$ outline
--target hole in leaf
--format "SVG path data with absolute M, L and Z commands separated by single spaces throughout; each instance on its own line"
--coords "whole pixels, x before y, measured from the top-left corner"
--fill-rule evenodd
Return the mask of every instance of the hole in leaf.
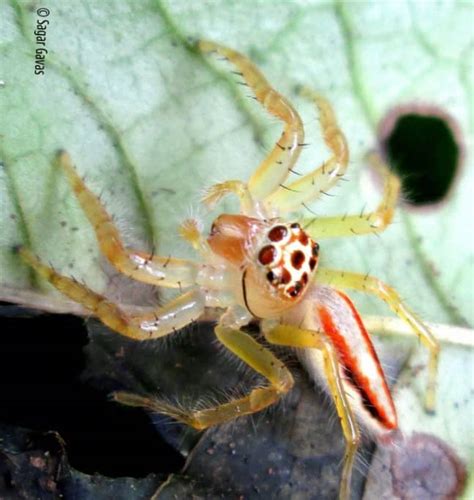
M 453 183 L 460 164 L 461 150 L 457 138 L 457 134 L 451 119 L 435 108 L 420 108 L 416 106 L 412 106 L 390 113 L 381 128 L 382 132 L 382 144 L 391 166 L 399 175 L 402 180 L 404 193 L 410 204 L 419 206 L 441 202 L 445 199 Z

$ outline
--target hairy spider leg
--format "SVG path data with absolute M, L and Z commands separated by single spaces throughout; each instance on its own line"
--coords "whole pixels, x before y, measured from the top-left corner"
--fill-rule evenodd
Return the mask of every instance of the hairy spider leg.
M 382 160 L 380 156 L 376 153 L 372 153 L 368 155 L 367 159 L 371 164 L 380 174 L 384 179 L 384 189 L 382 199 L 375 210 L 366 214 L 337 216 L 320 218 L 304 219 L 301 224 L 315 240 L 332 237 L 339 237 L 377 233 L 384 231 L 392 221 L 400 190 L 400 180 Z
M 259 70 L 248 58 L 236 51 L 210 41 L 201 40 L 196 44 L 203 53 L 216 53 L 225 58 L 238 69 L 238 74 L 253 91 L 256 98 L 268 112 L 284 122 L 284 129 L 281 136 L 270 153 L 260 164 L 248 181 L 248 190 L 255 199 L 259 200 L 264 198 L 280 187 L 292 169 L 300 154 L 304 141 L 304 128 L 300 116 L 287 99 L 274 89 Z
M 87 187 L 77 172 L 68 153 L 64 151 L 59 151 L 57 159 L 58 163 L 65 173 L 70 184 L 83 210 L 94 229 L 101 251 L 118 271 L 135 280 L 146 283 L 165 287 L 176 288 L 188 287 L 195 283 L 198 266 L 191 261 L 159 256 L 125 248 L 117 228 L 98 197 L 91 191 Z
M 198 410 L 188 410 L 151 398 L 124 392 L 115 392 L 112 397 L 120 403 L 132 406 L 141 406 L 153 411 L 165 414 L 197 429 L 202 429 L 234 419 L 241 416 L 255 413 L 273 404 L 292 388 L 294 381 L 290 372 L 281 361 L 276 358 L 269 350 L 262 346 L 246 333 L 234 328 L 218 325 L 215 329 L 216 336 L 222 344 L 256 371 L 262 375 L 270 382 L 270 386 L 255 388 L 248 395 L 210 408 Z
M 23 260 L 61 292 L 68 297 L 88 309 L 108 327 L 124 336 L 140 341 L 158 338 L 174 332 L 197 319 L 204 313 L 205 299 L 200 291 L 195 289 L 181 295 L 162 307 L 156 309 L 150 313 L 139 315 L 131 315 L 127 313 L 101 295 L 95 292 L 73 279 L 60 274 L 53 269 L 45 265 L 28 250 L 20 247 L 19 252 Z
M 430 356 L 428 366 L 428 380 L 425 401 L 425 409 L 429 412 L 433 412 L 435 408 L 436 396 L 436 382 L 440 347 L 438 342 L 428 327 L 405 305 L 396 291 L 385 283 L 376 278 L 366 275 L 338 270 L 334 270 L 325 268 L 320 268 L 317 272 L 316 279 L 319 284 L 326 284 L 338 288 L 347 288 L 357 290 L 369 294 L 374 295 L 385 302 L 397 316 L 407 323 L 429 351 Z
M 256 216 L 262 216 L 259 204 L 256 200 L 254 200 L 248 188 L 247 184 L 239 180 L 231 180 L 212 185 L 205 190 L 201 201 L 210 209 L 213 209 L 218 202 L 224 197 L 230 194 L 236 195 L 240 201 L 240 210 L 243 215 Z
M 344 388 L 340 373 L 340 366 L 337 353 L 331 342 L 320 332 L 309 330 L 305 330 L 295 326 L 282 324 L 271 328 L 264 328 L 264 334 L 266 339 L 273 344 L 302 348 L 314 348 L 321 352 L 323 357 L 325 374 L 330 392 L 334 401 L 346 442 L 346 447 L 340 489 L 340 500 L 350 499 L 350 487 L 353 464 L 360 439 L 359 429 L 349 401 Z
M 287 186 L 282 186 L 273 193 L 267 196 L 264 201 L 265 205 L 277 208 L 279 212 L 287 212 L 300 209 L 302 205 L 316 200 L 338 182 L 346 171 L 349 159 L 349 151 L 346 138 L 338 125 L 335 114 L 329 102 L 321 96 L 305 87 L 300 90 L 301 95 L 314 101 L 318 109 L 323 138 L 325 143 L 332 153 L 331 157 L 313 171 Z

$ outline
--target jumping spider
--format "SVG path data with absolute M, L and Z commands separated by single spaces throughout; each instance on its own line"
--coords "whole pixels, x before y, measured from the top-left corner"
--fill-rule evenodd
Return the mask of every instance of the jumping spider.
M 207 237 L 201 234 L 194 219 L 183 222 L 180 234 L 196 249 L 201 259 L 195 261 L 163 257 L 125 248 L 116 227 L 97 196 L 89 190 L 76 171 L 68 154 L 61 151 L 58 161 L 95 232 L 101 251 L 117 270 L 130 278 L 153 285 L 187 290 L 163 307 L 142 316 L 128 315 L 116 305 L 71 278 L 63 276 L 44 264 L 26 248 L 19 249 L 23 260 L 68 297 L 82 304 L 110 328 L 127 337 L 142 341 L 166 336 L 200 318 L 206 307 L 225 309 L 215 328 L 216 339 L 269 381 L 267 386 L 255 388 L 247 395 L 207 409 L 189 411 L 152 399 L 123 392 L 113 394 L 116 400 L 125 404 L 145 407 L 168 415 L 197 429 L 201 429 L 262 410 L 280 399 L 293 386 L 293 377 L 285 365 L 240 328 L 259 319 L 262 332 L 269 343 L 300 348 L 300 356 L 313 375 L 319 374 L 333 398 L 347 444 L 339 498 L 349 498 L 352 467 L 359 440 L 359 429 L 355 416 L 375 437 L 382 438 L 397 429 L 396 411 L 376 353 L 359 314 L 350 299 L 340 289 L 348 288 L 374 295 L 386 302 L 401 319 L 408 323 L 430 353 L 426 408 L 432 410 L 435 403 L 435 384 L 439 347 L 431 332 L 402 301 L 393 289 L 375 278 L 345 271 L 318 268 L 319 240 L 330 237 L 355 236 L 381 232 L 391 223 L 400 187 L 399 181 L 376 155 L 370 160 L 385 176 L 383 199 L 375 211 L 365 215 L 305 219 L 299 222 L 285 221 L 283 216 L 314 200 L 333 186 L 346 171 L 349 155 L 346 139 L 339 128 L 331 105 L 322 97 L 304 89 L 301 93 L 314 100 L 319 112 L 323 138 L 332 155 L 317 168 L 289 185 L 283 185 L 299 156 L 304 140 L 303 123 L 294 107 L 271 86 L 249 59 L 233 50 L 209 41 L 199 41 L 196 46 L 204 53 L 215 53 L 232 63 L 264 109 L 285 123 L 281 137 L 247 182 L 232 180 L 214 185 L 206 193 L 202 202 L 212 207 L 228 194 L 235 194 L 240 201 L 240 213 L 217 216 Z

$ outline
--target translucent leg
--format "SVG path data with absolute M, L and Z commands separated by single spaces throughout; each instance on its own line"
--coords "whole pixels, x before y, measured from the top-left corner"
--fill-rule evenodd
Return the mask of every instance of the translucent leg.
M 127 405 L 144 407 L 154 411 L 168 415 L 197 429 L 202 429 L 228 421 L 244 415 L 252 414 L 261 410 L 274 403 L 293 386 L 293 379 L 289 371 L 282 362 L 277 359 L 272 353 L 259 344 L 250 336 L 239 330 L 221 326 L 217 326 L 215 332 L 218 339 L 231 351 L 259 373 L 268 379 L 270 385 L 266 387 L 260 387 L 252 390 L 247 396 L 224 403 L 211 408 L 194 411 L 173 406 L 161 401 L 124 392 L 116 392 L 113 396 L 116 401 Z
M 389 168 L 382 160 L 378 154 L 373 153 L 368 156 L 368 160 L 372 165 L 385 179 L 383 196 L 381 201 L 376 210 L 367 214 L 338 216 L 331 217 L 307 219 L 302 222 L 303 226 L 315 240 L 330 237 L 339 237 L 382 232 L 391 223 L 400 190 L 400 180 Z
M 208 208 L 213 209 L 215 206 L 221 199 L 229 194 L 234 194 L 240 199 L 240 207 L 242 214 L 252 216 L 259 216 L 263 215 L 258 200 L 254 200 L 247 185 L 243 182 L 238 180 L 231 180 L 212 185 L 206 190 L 202 199 L 203 203 L 207 205 Z
M 281 187 L 265 199 L 265 203 L 276 208 L 281 212 L 286 212 L 300 209 L 302 205 L 315 200 L 332 187 L 344 174 L 347 168 L 349 156 L 349 152 L 346 138 L 338 126 L 334 112 L 329 102 L 322 97 L 307 89 L 303 89 L 302 94 L 314 101 L 319 110 L 320 120 L 324 141 L 333 155 L 325 163 L 307 175 L 285 187 Z
M 71 186 L 86 215 L 94 229 L 101 251 L 117 270 L 135 280 L 154 285 L 176 288 L 186 287 L 194 284 L 197 268 L 193 262 L 185 260 L 157 256 L 124 248 L 119 232 L 97 196 L 89 190 L 74 168 L 70 156 L 62 150 L 58 155 L 58 163 L 64 171 Z
M 339 288 L 348 288 L 357 290 L 374 295 L 386 302 L 393 312 L 409 325 L 425 346 L 429 351 L 430 355 L 428 367 L 428 381 L 425 402 L 425 407 L 427 411 L 432 412 L 435 408 L 437 371 L 440 347 L 437 340 L 429 329 L 403 302 L 396 291 L 386 284 L 376 278 L 370 276 L 338 270 L 324 269 L 318 269 L 316 280 L 321 284 L 326 284 Z
M 210 41 L 200 40 L 197 47 L 204 53 L 216 53 L 231 62 L 237 69 L 239 74 L 253 91 L 257 100 L 264 106 L 267 111 L 284 122 L 284 131 L 269 155 L 265 158 L 251 177 L 248 183 L 248 187 L 251 194 L 255 199 L 260 200 L 274 191 L 284 182 L 299 156 L 304 140 L 304 131 L 302 122 L 297 112 L 289 102 L 271 86 L 263 75 L 250 60 L 241 54 L 231 49 Z
M 19 252 L 22 258 L 26 262 L 63 294 L 87 308 L 107 326 L 122 335 L 139 341 L 157 338 L 167 335 L 198 319 L 204 313 L 204 298 L 198 290 L 192 290 L 171 301 L 166 305 L 149 314 L 133 316 L 127 314 L 117 306 L 101 295 L 94 292 L 75 280 L 61 275 L 51 268 L 45 265 L 40 261 L 28 250 L 21 248 Z
M 322 352 L 325 373 L 328 383 L 329 389 L 334 400 L 337 412 L 339 416 L 346 443 L 346 449 L 340 488 L 340 499 L 350 499 L 350 488 L 352 469 L 360 437 L 359 429 L 344 389 L 340 374 L 340 367 L 336 351 L 329 340 L 320 333 L 309 330 L 304 330 L 294 326 L 286 325 L 279 325 L 272 328 L 264 328 L 264 334 L 268 341 L 274 344 L 303 348 L 315 348 Z

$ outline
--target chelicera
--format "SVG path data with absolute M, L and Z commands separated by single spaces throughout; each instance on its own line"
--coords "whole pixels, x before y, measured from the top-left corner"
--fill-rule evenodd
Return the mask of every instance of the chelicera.
M 382 200 L 374 211 L 364 215 L 304 218 L 287 222 L 284 216 L 299 210 L 334 186 L 347 169 L 349 154 L 347 143 L 328 101 L 306 89 L 301 93 L 313 100 L 319 111 L 322 135 L 331 156 L 306 175 L 288 182 L 304 141 L 303 125 L 295 108 L 273 88 L 249 59 L 232 49 L 207 41 L 199 41 L 197 47 L 205 53 L 216 53 L 230 62 L 266 110 L 284 123 L 283 132 L 272 150 L 246 182 L 231 180 L 209 187 L 202 201 L 211 208 L 229 193 L 240 199 L 240 213 L 218 216 L 207 235 L 201 233 L 196 220 L 187 220 L 180 227 L 180 235 L 195 248 L 198 259 L 186 260 L 160 256 L 124 247 L 118 230 L 97 196 L 84 183 L 66 152 L 59 152 L 58 161 L 95 232 L 101 251 L 118 271 L 137 281 L 184 291 L 176 299 L 148 314 L 132 316 L 113 303 L 74 280 L 58 273 L 25 248 L 19 250 L 23 260 L 64 294 L 83 305 L 113 330 L 124 336 L 141 341 L 163 337 L 200 318 L 206 307 L 224 311 L 215 328 L 216 337 L 225 346 L 268 380 L 267 386 L 254 388 L 249 394 L 206 409 L 188 410 L 149 397 L 121 392 L 113 394 L 116 400 L 125 404 L 145 407 L 168 415 L 199 430 L 260 411 L 279 400 L 293 386 L 293 377 L 285 365 L 270 351 L 241 329 L 252 321 L 259 320 L 262 333 L 269 343 L 297 348 L 300 358 L 312 376 L 322 381 L 333 398 L 347 444 L 340 489 L 340 498 L 349 498 L 352 467 L 360 435 L 358 421 L 377 438 L 385 438 L 397 429 L 396 410 L 376 353 L 360 316 L 344 289 L 355 289 L 381 298 L 402 320 L 406 321 L 430 352 L 426 408 L 432 411 L 435 403 L 435 385 L 439 346 L 429 329 L 403 302 L 392 288 L 374 277 L 318 266 L 319 242 L 330 237 L 357 237 L 382 231 L 391 223 L 401 184 L 376 154 L 369 159 L 385 178 Z

